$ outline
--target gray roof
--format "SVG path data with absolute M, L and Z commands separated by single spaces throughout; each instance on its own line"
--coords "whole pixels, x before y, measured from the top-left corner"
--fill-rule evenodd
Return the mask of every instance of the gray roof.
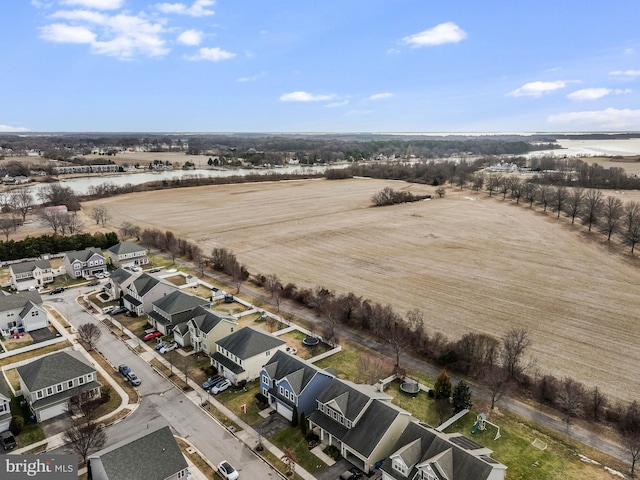
M 237 323 L 236 318 L 232 315 L 222 312 L 212 310 L 203 306 L 197 306 L 192 312 L 192 318 L 189 320 L 197 326 L 199 330 L 205 333 L 208 333 L 212 330 L 221 322 L 225 320 Z
M 355 421 L 362 411 L 372 400 L 372 398 L 359 390 L 344 382 L 336 379 L 316 398 L 320 403 L 327 404 L 334 401 L 338 409 L 345 418 Z
M 245 369 L 221 353 L 216 351 L 211 356 L 212 359 L 222 365 L 226 370 L 230 370 L 236 375 L 241 373 L 245 371 Z
M 17 263 L 10 266 L 10 269 L 15 273 L 20 273 L 31 272 L 37 267 L 41 269 L 50 269 L 52 268 L 49 260 L 37 260 L 35 261 L 30 261 Z
M 9 394 L 6 386 L 4 381 L 1 378 L 0 381 L 0 395 L 1 395 L 9 399 L 11 398 Z
M 95 247 L 88 247 L 83 250 L 71 251 L 65 252 L 66 257 L 68 258 L 71 263 L 77 260 L 81 262 L 86 262 L 95 254 L 102 256 L 104 258 L 100 249 Z
M 81 353 L 74 351 L 63 351 L 42 357 L 16 369 L 29 391 L 34 391 L 64 382 L 77 377 L 91 373 L 96 371 L 94 367 L 90 366 L 87 361 Z
M 417 466 L 429 464 L 434 471 L 440 471 L 446 474 L 446 478 L 453 480 L 485 480 L 489 478 L 493 468 L 507 469 L 504 465 L 496 461 L 487 455 L 487 449 L 481 449 L 479 453 L 473 453 L 451 441 L 450 436 L 440 433 L 428 426 L 411 421 L 398 440 L 388 459 L 383 462 L 381 469 L 393 478 L 399 480 L 413 477 L 418 470 Z M 404 476 L 392 468 L 392 459 L 392 458 L 399 455 L 410 469 L 408 477 Z
M 242 360 L 248 359 L 254 356 L 279 347 L 286 343 L 284 340 L 267 333 L 249 327 L 245 327 L 216 342 L 222 348 L 235 355 Z
M 30 302 L 40 306 L 43 302 L 42 298 L 37 291 L 22 291 L 24 292 L 19 292 L 12 295 L 0 296 L 0 312 L 23 308 Z
M 143 296 L 146 294 L 162 281 L 157 278 L 149 275 L 145 273 L 143 273 L 131 283 L 130 288 L 134 288 L 138 295 Z
M 209 300 L 177 290 L 170 293 L 153 302 L 153 305 L 158 309 L 171 315 L 174 315 L 179 313 L 188 312 L 200 305 L 209 305 Z
M 187 463 L 168 425 L 144 430 L 129 438 L 103 450 L 90 455 L 89 460 L 99 458 L 108 478 L 112 480 L 163 480 L 188 467 Z
M 264 367 L 271 379 L 281 380 L 285 378 L 291 386 L 295 394 L 299 395 L 313 378 L 319 373 L 331 377 L 329 373 L 288 353 L 278 350 Z
M 127 241 L 123 241 L 109 248 L 108 251 L 116 255 L 126 254 L 136 252 L 142 251 L 146 252 L 147 248 L 138 245 L 132 242 Z
M 117 284 L 120 285 L 132 276 L 131 272 L 122 268 L 118 268 L 110 275 L 110 279 Z
M 399 415 L 409 415 L 409 413 L 380 400 L 372 399 L 357 423 L 350 428 L 346 427 L 318 410 L 313 411 L 309 418 L 310 420 L 335 437 L 367 458 L 371 455 L 373 451 L 387 433 L 388 430 L 395 421 Z M 334 379 L 332 383 L 340 383 L 339 379 Z

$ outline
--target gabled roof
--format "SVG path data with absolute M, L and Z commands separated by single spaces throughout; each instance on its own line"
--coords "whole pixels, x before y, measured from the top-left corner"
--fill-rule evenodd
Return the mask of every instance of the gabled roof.
M 52 268 L 49 260 L 37 260 L 35 261 L 30 261 L 17 263 L 10 265 L 10 269 L 16 274 L 21 273 L 32 272 L 36 267 L 42 269 L 50 269 Z
M 75 261 L 85 262 L 89 260 L 93 255 L 98 255 L 104 258 L 100 249 L 95 247 L 88 247 L 83 250 L 71 251 L 65 252 L 66 256 L 72 264 Z
M 117 268 L 112 274 L 111 272 L 110 278 L 113 282 L 119 285 L 121 285 L 126 281 L 133 276 L 131 272 L 122 268 Z
M 218 345 L 242 360 L 245 360 L 269 350 L 275 349 L 285 344 L 285 341 L 268 333 L 257 330 L 250 327 L 245 327 L 216 342 Z
M 372 397 L 365 394 L 348 383 L 341 380 L 335 379 L 316 399 L 321 403 L 326 404 L 338 411 L 346 418 L 352 421 L 355 421 L 367 405 L 372 401 Z
M 0 296 L 0 312 L 12 310 L 25 307 L 26 304 L 30 302 L 40 306 L 43 302 L 40 294 L 36 291 L 22 291 L 24 292 L 19 292 L 12 295 Z
M 326 375 L 328 377 L 334 377 L 331 374 L 299 358 L 282 351 L 278 350 L 264 367 L 271 379 L 279 380 L 286 379 L 296 395 L 299 395 L 313 378 L 318 374 Z
M 167 282 L 147 274 L 143 273 L 137 278 L 131 282 L 130 289 L 132 286 L 137 293 L 142 297 L 150 291 L 157 285 L 161 283 L 168 285 L 172 287 L 177 290 L 177 287 Z
M 237 324 L 236 318 L 232 315 L 217 311 L 212 310 L 203 306 L 197 306 L 192 312 L 192 318 L 188 321 L 194 323 L 201 332 L 208 333 L 223 321 L 229 321 Z
M 64 382 L 96 371 L 94 367 L 90 366 L 85 358 L 81 353 L 74 351 L 63 351 L 42 357 L 31 362 L 23 366 L 17 368 L 18 373 L 29 391 L 34 391 Z
M 146 252 L 147 248 L 128 241 L 123 241 L 107 249 L 109 252 L 116 255 L 121 255 L 126 254 L 143 251 Z
M 418 470 L 428 468 L 440 475 L 444 473 L 449 480 L 488 480 L 494 468 L 506 471 L 506 466 L 490 457 L 486 448 L 474 448 L 470 450 L 463 447 L 465 442 L 456 442 L 457 434 L 449 435 L 441 433 L 426 425 L 411 421 L 398 440 L 388 459 L 382 465 L 382 470 L 394 479 L 401 480 L 412 478 Z M 392 468 L 392 462 L 395 457 L 400 457 L 410 470 L 407 478 Z
M 42 311 L 42 307 L 40 307 L 32 301 L 31 302 L 30 300 L 25 303 L 24 307 L 19 314 L 20 318 L 24 318 L 33 308 L 38 308 Z
M 187 468 L 187 463 L 168 425 L 143 430 L 129 438 L 103 450 L 90 455 L 89 459 L 100 459 L 105 472 L 110 480 L 163 480 Z
M 172 316 L 179 313 L 190 311 L 198 306 L 210 304 L 209 300 L 177 290 L 176 290 L 156 300 L 153 304 L 158 309 Z

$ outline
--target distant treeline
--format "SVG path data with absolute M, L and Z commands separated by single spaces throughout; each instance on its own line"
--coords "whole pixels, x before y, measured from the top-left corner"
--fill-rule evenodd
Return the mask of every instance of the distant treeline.
M 68 236 L 58 235 L 44 235 L 36 237 L 26 237 L 25 239 L 17 241 L 12 240 L 8 241 L 0 241 L 0 261 L 6 261 L 17 260 L 25 258 L 34 258 L 46 254 L 53 254 L 67 251 L 82 250 L 88 247 L 96 247 L 102 249 L 106 249 L 118 243 L 118 236 L 115 232 L 103 233 L 98 232 L 94 234 L 85 233 Z

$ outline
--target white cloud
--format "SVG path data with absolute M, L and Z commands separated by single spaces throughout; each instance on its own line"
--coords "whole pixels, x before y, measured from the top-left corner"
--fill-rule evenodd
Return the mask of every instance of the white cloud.
M 632 48 L 629 48 L 625 49 L 624 53 L 628 55 L 629 55 L 634 53 L 634 49 Z
M 240 83 L 257 81 L 267 75 L 266 74 L 265 72 L 260 72 L 259 74 L 251 76 L 245 77 L 238 77 L 236 81 Z
M 399 42 L 415 47 L 434 46 L 449 43 L 457 43 L 466 38 L 468 34 L 453 22 L 447 22 L 438 25 L 430 29 L 402 38 Z
M 225 51 L 218 47 L 212 48 L 200 48 L 197 54 L 192 56 L 187 57 L 188 60 L 197 61 L 211 61 L 215 62 L 232 58 L 236 56 L 236 54 L 231 52 Z
M 41 28 L 41 38 L 48 41 L 60 43 L 65 43 L 84 44 L 82 43 L 92 44 L 95 42 L 96 36 L 90 29 L 82 26 L 73 26 L 65 24 L 54 23 Z
M 594 111 L 571 112 L 552 115 L 548 117 L 548 123 L 579 125 L 586 125 L 592 128 L 615 129 L 625 128 L 640 129 L 640 110 L 622 109 L 608 108 L 604 110 Z
M 636 77 L 640 76 L 640 70 L 627 70 L 623 71 L 617 70 L 619 71 L 615 71 L 609 72 L 609 75 L 615 76 L 628 77 Z
M 301 91 L 297 91 L 280 95 L 279 99 L 284 102 L 310 102 L 331 100 L 336 95 L 330 95 L 312 94 L 307 92 Z
M 87 10 L 64 10 L 56 12 L 51 15 L 52 18 L 68 20 L 83 23 L 90 23 L 99 25 L 103 25 L 107 24 L 110 17 L 109 16 L 98 12 Z
M 372 100 L 372 101 L 390 98 L 394 96 L 394 94 L 389 92 L 386 92 L 382 93 L 374 94 L 368 97 L 367 100 Z
M 195 0 L 193 4 L 190 7 L 183 3 L 163 3 L 155 5 L 157 9 L 166 14 L 175 14 L 186 15 L 196 17 L 209 16 L 215 13 L 213 10 L 206 8 L 215 5 L 215 0 Z
M 333 102 L 325 105 L 325 107 L 330 108 L 335 108 L 348 105 L 349 104 L 349 100 L 345 99 L 345 100 L 337 102 Z
M 615 89 L 615 90 L 607 88 L 589 88 L 585 89 L 578 90 L 567 95 L 568 99 L 582 101 L 594 100 L 613 94 L 617 95 L 622 94 L 626 94 L 631 93 L 631 89 Z
M 187 30 L 183 32 L 177 37 L 177 41 L 182 44 L 196 46 L 200 44 L 202 40 L 203 32 L 196 30 L 190 29 L 192 30 Z
M 506 95 L 515 97 L 524 96 L 528 96 L 539 97 L 547 93 L 566 87 L 568 82 L 564 81 L 537 81 L 528 83 L 510 92 Z
M 7 125 L 4 125 L 0 124 L 0 132 L 25 132 L 29 131 L 29 129 L 24 127 L 15 127 Z
M 124 4 L 124 0 L 61 0 L 60 3 L 64 5 L 75 6 L 79 6 L 87 8 L 91 8 L 99 10 L 113 10 L 121 8 Z

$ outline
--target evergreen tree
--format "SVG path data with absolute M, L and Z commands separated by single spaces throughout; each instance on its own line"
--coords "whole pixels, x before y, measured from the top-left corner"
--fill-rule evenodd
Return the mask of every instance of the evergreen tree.
M 434 384 L 434 388 L 433 388 L 436 399 L 447 399 L 451 397 L 452 391 L 452 387 L 450 379 L 445 369 L 443 368 L 440 374 L 437 378 Z
M 308 422 L 307 424 L 306 416 L 304 412 L 302 412 L 301 411 L 299 420 L 300 428 L 302 433 L 305 438 L 308 432 Z
M 297 408 L 294 404 L 293 411 L 291 422 L 290 422 L 292 427 L 294 428 L 298 426 L 299 415 L 298 414 Z
M 452 394 L 454 411 L 457 413 L 458 412 L 465 409 L 469 409 L 472 405 L 471 398 L 471 391 L 469 386 L 464 380 L 460 380 L 454 388 Z

